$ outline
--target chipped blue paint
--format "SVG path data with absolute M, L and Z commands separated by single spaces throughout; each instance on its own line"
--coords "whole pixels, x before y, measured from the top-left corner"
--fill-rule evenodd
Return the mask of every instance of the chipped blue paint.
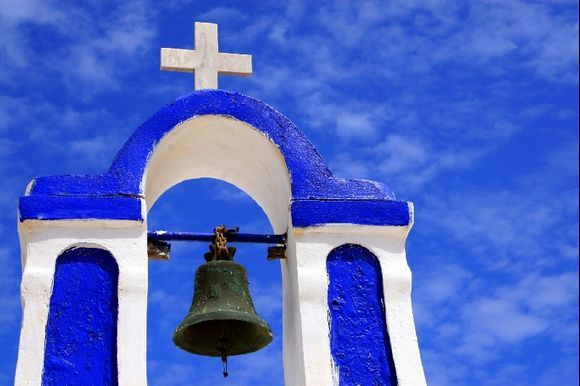
M 57 260 L 53 291 L 50 302 L 49 314 L 46 331 L 46 343 L 42 381 L 43 386 L 87 385 L 102 386 L 117 385 L 117 349 L 116 345 L 118 304 L 117 294 L 118 274 L 118 266 L 110 253 L 102 249 L 88 248 L 73 248 L 63 253 Z
M 71 196 L 26 196 L 19 199 L 19 217 L 21 221 L 33 219 L 46 220 L 56 220 L 68 218 L 77 219 L 101 219 L 103 218 L 117 220 L 143 220 L 141 213 L 141 200 L 136 198 L 126 197 L 94 197 L 90 198 Z
M 385 200 L 353 200 L 331 201 L 309 200 L 300 200 L 291 202 L 292 224 L 296 227 L 304 227 L 335 223 L 348 223 L 366 225 L 380 225 L 407 226 L 412 222 L 411 213 L 408 202 Z
M 220 90 L 201 90 L 186 95 L 165 106 L 137 129 L 121 149 L 107 173 L 90 176 L 60 176 L 42 177 L 35 180 L 26 198 L 19 202 L 20 220 L 40 219 L 49 220 L 92 218 L 142 220 L 142 211 L 136 200 L 144 197 L 142 182 L 147 163 L 161 139 L 177 125 L 191 118 L 206 115 L 222 115 L 248 123 L 262 133 L 276 145 L 285 159 L 291 182 L 292 201 L 314 200 L 316 209 L 307 221 L 301 220 L 305 226 L 327 222 L 326 218 L 333 219 L 337 201 L 345 201 L 352 214 L 347 221 L 332 221 L 364 224 L 389 225 L 394 221 L 402 224 L 409 215 L 395 212 L 388 217 L 378 209 L 367 213 L 365 208 L 369 208 L 369 201 L 387 202 L 394 199 L 393 193 L 381 183 L 365 180 L 335 178 L 317 150 L 296 126 L 280 113 L 260 101 L 237 93 Z
M 330 329 L 331 351 L 334 364 L 338 369 L 339 386 L 395 386 L 397 383 L 394 365 L 386 325 L 383 296 L 382 277 L 378 260 L 370 251 L 358 245 L 347 244 L 332 250 L 327 259 L 327 271 L 329 276 L 328 303 L 330 318 Z

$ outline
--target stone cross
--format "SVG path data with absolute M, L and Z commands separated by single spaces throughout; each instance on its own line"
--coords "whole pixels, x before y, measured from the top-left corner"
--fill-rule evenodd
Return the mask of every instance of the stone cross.
M 218 74 L 241 76 L 249 76 L 252 72 L 252 59 L 251 55 L 222 53 L 218 52 L 218 39 L 217 24 L 195 22 L 195 50 L 164 48 L 161 49 L 161 70 L 184 72 L 193 72 L 195 80 L 195 89 L 218 89 Z

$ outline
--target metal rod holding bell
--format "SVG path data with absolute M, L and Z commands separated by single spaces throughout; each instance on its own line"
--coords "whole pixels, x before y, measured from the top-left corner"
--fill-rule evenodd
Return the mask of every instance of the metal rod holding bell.
M 239 228 L 236 227 L 227 229 L 225 233 L 226 240 L 229 242 L 252 243 L 275 244 L 285 244 L 286 240 L 286 234 L 258 234 L 240 233 L 238 232 Z M 152 231 L 148 233 L 148 239 L 159 241 L 191 241 L 212 242 L 215 238 L 215 233 L 202 233 L 180 232 Z
M 172 232 L 165 231 L 151 231 L 147 233 L 148 239 L 148 255 L 150 260 L 168 260 L 170 256 L 170 251 L 171 247 L 169 242 L 177 241 L 200 242 L 213 242 L 215 239 L 215 233 Z M 285 259 L 285 254 L 287 234 L 261 234 L 239 233 L 239 227 L 225 228 L 224 236 L 228 242 L 245 243 L 274 244 L 268 248 L 267 260 L 270 261 L 278 259 Z

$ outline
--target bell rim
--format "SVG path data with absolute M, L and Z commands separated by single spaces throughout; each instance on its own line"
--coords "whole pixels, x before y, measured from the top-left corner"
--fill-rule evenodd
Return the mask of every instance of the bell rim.
M 254 315 L 240 315 L 242 318 L 231 318 L 231 311 L 215 311 L 206 314 L 200 315 L 190 318 L 186 318 L 176 329 L 173 335 L 173 341 L 175 345 L 181 349 L 190 353 L 205 356 L 219 357 L 222 354 L 212 354 L 205 351 L 199 350 L 188 344 L 183 344 L 183 340 L 178 341 L 178 337 L 183 336 L 183 334 L 187 328 L 191 327 L 191 325 L 214 320 L 220 320 L 221 317 L 225 317 L 221 320 L 229 320 L 259 325 L 267 334 L 263 335 L 267 339 L 262 340 L 259 345 L 249 350 L 238 351 L 230 353 L 228 353 L 228 356 L 242 355 L 258 351 L 270 344 L 273 340 L 273 333 L 268 323 L 256 314 Z

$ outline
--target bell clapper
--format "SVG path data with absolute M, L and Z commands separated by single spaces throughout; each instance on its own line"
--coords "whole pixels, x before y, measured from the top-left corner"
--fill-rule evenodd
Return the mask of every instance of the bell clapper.
M 222 357 L 223 370 L 223 374 L 224 378 L 228 377 L 229 374 L 227 370 L 227 355 L 223 354 Z
M 227 357 L 231 346 L 228 340 L 221 338 L 216 347 L 219 352 L 220 352 L 222 361 L 223 369 L 223 375 L 225 379 L 228 375 L 229 375 L 227 367 Z

